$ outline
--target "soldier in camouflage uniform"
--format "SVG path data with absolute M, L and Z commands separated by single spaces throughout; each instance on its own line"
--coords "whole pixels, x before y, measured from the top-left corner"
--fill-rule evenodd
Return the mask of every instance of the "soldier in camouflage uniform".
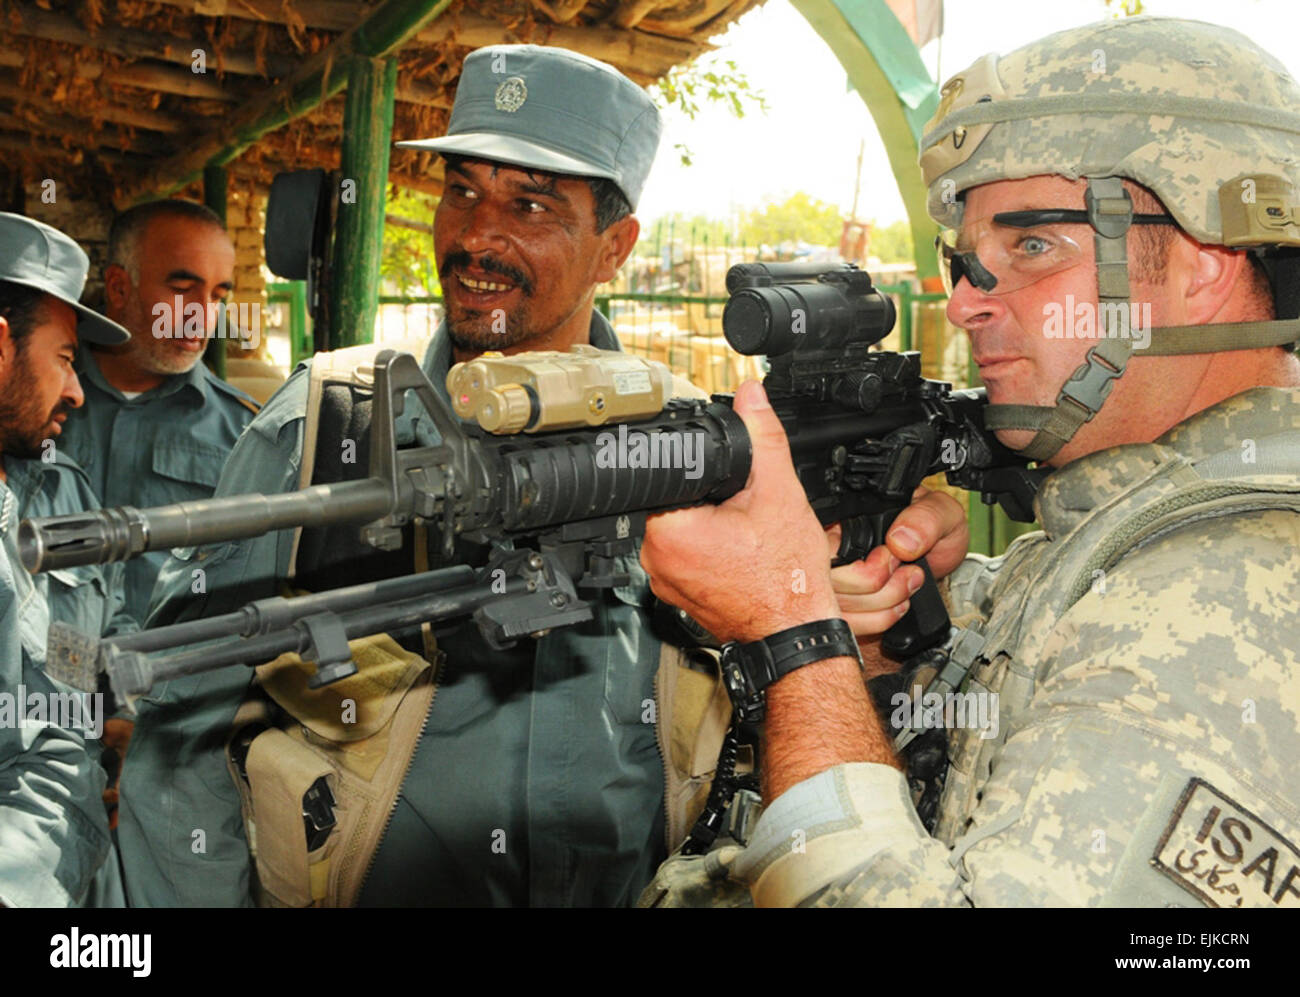
M 644 904 L 697 903 L 748 887 L 758 905 L 971 906 L 1110 905 L 1300 906 L 1300 705 L 1300 366 L 1290 345 L 1300 338 L 1300 277 L 1292 270 L 1300 240 L 1300 89 L 1277 61 L 1231 29 L 1188 21 L 1141 18 L 1064 31 L 999 59 L 989 55 L 948 83 L 921 145 L 932 215 L 950 230 L 945 266 L 954 282 L 948 317 L 967 331 L 990 398 L 989 421 L 1004 442 L 1052 469 L 1035 500 L 1041 530 L 1018 539 L 1002 558 L 958 557 L 968 538 L 957 503 L 920 495 L 870 559 L 832 574 L 813 555 L 815 517 L 790 513 L 801 502 L 780 427 L 753 384 L 736 401 L 757 442 L 750 487 L 722 507 L 672 513 L 653 522 L 642 556 L 655 588 L 725 640 L 754 641 L 791 626 L 842 614 L 858 635 L 868 673 L 882 669 L 874 639 L 904 611 L 919 570 L 905 563 L 927 552 L 959 629 L 952 656 L 967 666 L 957 691 L 994 709 L 995 722 L 947 730 L 949 766 L 933 829 L 922 824 L 887 727 L 872 708 L 853 657 L 830 658 L 799 668 L 769 687 L 763 763 L 765 811 L 745 849 L 729 846 L 704 859 L 673 857 L 641 898 Z M 804 594 L 789 593 L 792 570 L 806 572 Z

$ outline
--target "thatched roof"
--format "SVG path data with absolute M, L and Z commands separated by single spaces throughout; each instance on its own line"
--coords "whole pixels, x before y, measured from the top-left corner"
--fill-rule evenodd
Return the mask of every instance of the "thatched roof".
M 338 167 L 344 100 L 337 92 L 341 63 L 360 23 L 385 4 L 333 0 L 73 0 L 0 3 L 0 182 L 30 184 L 52 176 L 78 196 L 120 206 L 142 195 L 159 195 L 186 179 L 216 150 L 242 148 L 255 121 L 257 141 L 227 164 L 233 176 L 261 186 L 276 170 L 304 166 Z M 394 140 L 443 134 L 463 57 L 474 47 L 512 41 L 564 45 L 614 64 L 639 83 L 649 83 L 711 48 L 707 40 L 760 0 L 452 0 L 397 49 L 398 77 Z M 431 154 L 393 149 L 390 181 L 436 194 L 441 188 Z M 261 134 L 267 112 L 291 107 L 295 85 L 318 85 L 331 97 L 283 126 Z M 204 72 L 195 71 L 201 49 Z

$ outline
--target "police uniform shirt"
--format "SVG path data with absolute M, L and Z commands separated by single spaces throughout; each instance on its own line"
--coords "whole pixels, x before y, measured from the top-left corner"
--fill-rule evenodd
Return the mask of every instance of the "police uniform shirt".
M 94 350 L 80 349 L 75 365 L 86 398 L 83 406 L 70 412 L 58 443 L 89 476 L 92 489 L 103 508 L 127 505 L 144 508 L 212 497 L 225 461 L 244 427 L 251 421 L 258 407 L 247 395 L 216 377 L 200 362 L 187 373 L 168 377 L 161 385 L 130 399 L 107 382 L 99 368 Z M 143 624 L 156 576 L 168 557 L 166 551 L 154 551 L 127 562 L 125 576 L 125 611 Z
M 19 702 L 33 695 L 49 698 L 61 691 L 43 673 L 49 616 L 46 604 L 17 557 L 18 499 L 5 483 L 0 483 L 0 901 L 9 906 L 72 906 L 84 902 L 92 890 L 109 849 L 109 833 L 101 795 L 105 780 L 103 770 L 87 752 L 82 734 L 45 720 L 18 722 Z
M 92 636 L 106 636 L 138 630 L 138 622 L 124 612 L 124 563 L 108 565 L 86 565 L 42 572 L 34 578 L 35 585 L 48 602 L 50 622 L 62 622 Z M 63 452 L 55 450 L 53 460 L 7 458 L 5 465 L 10 489 L 17 498 L 19 519 L 69 515 L 100 508 L 85 471 Z

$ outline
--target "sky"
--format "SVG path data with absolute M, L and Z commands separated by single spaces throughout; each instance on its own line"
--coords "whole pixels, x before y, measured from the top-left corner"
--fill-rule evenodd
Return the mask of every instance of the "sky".
M 858 95 L 847 90 L 845 72 L 825 43 L 787 0 L 770 0 L 714 39 L 718 58 L 734 60 L 770 105 L 766 114 L 750 108 L 740 121 L 718 104 L 704 104 L 694 121 L 672 108 L 665 113 L 661 147 L 637 212 L 644 227 L 672 211 L 730 220 L 741 211 L 803 191 L 848 213 L 852 203 L 859 146 L 865 141 L 858 216 L 885 225 L 906 215 L 871 115 Z M 925 63 L 940 81 L 966 68 L 987 51 L 1006 52 L 1050 33 L 1111 16 L 1102 0 L 946 0 L 944 36 L 921 52 Z M 1145 13 L 1190 18 L 1231 26 L 1272 52 L 1300 78 L 1300 4 L 1294 0 L 1146 0 Z M 690 149 L 693 164 L 681 164 L 678 142 Z

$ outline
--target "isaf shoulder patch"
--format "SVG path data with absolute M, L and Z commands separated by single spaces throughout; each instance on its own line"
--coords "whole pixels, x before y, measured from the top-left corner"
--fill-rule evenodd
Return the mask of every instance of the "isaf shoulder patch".
M 1202 901 L 1214 907 L 1300 907 L 1300 849 L 1253 813 L 1200 778 L 1191 778 L 1183 790 L 1149 861 L 1156 869 Z

